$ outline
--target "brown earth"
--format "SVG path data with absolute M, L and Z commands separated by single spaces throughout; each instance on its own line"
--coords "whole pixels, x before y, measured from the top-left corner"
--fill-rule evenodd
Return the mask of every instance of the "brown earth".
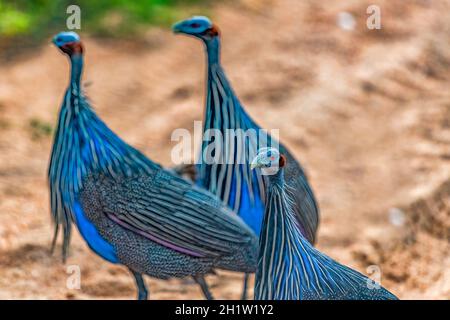
M 450 299 L 450 90 L 450 1 L 418 1 L 376 0 L 382 11 L 382 30 L 368 30 L 365 26 L 366 8 L 375 1 L 358 0 L 343 1 L 247 0 L 231 5 L 219 5 L 213 10 L 214 18 L 223 32 L 223 63 L 238 94 L 250 114 L 265 128 L 280 128 L 280 137 L 294 152 L 306 168 L 320 204 L 322 216 L 317 247 L 332 257 L 364 273 L 373 265 L 380 267 L 382 284 L 403 299 Z M 0 299 L 135 299 L 134 283 L 126 270 L 103 261 L 92 253 L 78 235 L 74 237 L 68 262 L 64 266 L 59 255 L 50 256 L 51 229 L 46 173 L 51 145 L 48 124 L 54 126 L 68 77 L 68 64 L 54 47 L 44 46 L 0 65 Z M 102 41 L 86 38 L 86 90 L 100 116 L 128 142 L 138 147 L 154 160 L 170 166 L 171 132 L 176 128 L 193 128 L 193 121 L 202 118 L 204 87 L 204 55 L 199 41 L 175 35 L 166 30 L 152 29 L 136 43 Z M 196 285 L 187 280 L 163 281 L 148 279 L 152 299 L 201 299 L 202 295 Z M 241 290 L 241 274 L 221 273 L 207 278 L 217 298 L 238 298 Z M 356 19 L 357 25 L 354 31 L 343 30 L 336 23 L 338 12 L 349 11 Z M 68 265 L 81 268 L 81 290 L 67 289 Z

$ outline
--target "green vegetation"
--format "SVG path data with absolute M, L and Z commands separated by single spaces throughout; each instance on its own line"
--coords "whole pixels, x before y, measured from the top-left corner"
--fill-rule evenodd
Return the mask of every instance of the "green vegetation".
M 167 26 L 175 21 L 193 13 L 207 14 L 207 7 L 211 0 L 94 0 L 0 0 L 0 37 L 5 38 L 21 37 L 30 39 L 39 40 L 61 30 L 66 30 L 66 19 L 70 16 L 65 12 L 68 6 L 74 4 L 81 8 L 81 31 L 100 36 L 112 36 L 116 37 L 133 36 L 144 26 L 151 25 Z
M 38 140 L 38 139 L 51 136 L 51 135 L 53 131 L 52 125 L 39 119 L 34 118 L 29 121 L 29 124 L 32 137 L 34 140 Z
M 0 119 L 0 130 L 5 130 L 9 128 L 10 128 L 10 124 L 7 120 L 3 119 Z

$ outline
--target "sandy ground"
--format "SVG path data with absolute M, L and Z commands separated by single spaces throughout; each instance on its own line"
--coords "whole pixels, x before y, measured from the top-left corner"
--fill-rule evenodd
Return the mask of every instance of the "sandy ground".
M 376 265 L 381 272 L 381 283 L 402 299 L 450 299 L 450 42 L 450 1 L 422 1 L 377 0 L 382 10 L 382 31 L 369 30 L 365 27 L 366 7 L 375 1 L 343 1 L 247 0 L 235 5 L 218 5 L 213 11 L 215 20 L 223 32 L 223 63 L 238 94 L 250 114 L 265 128 L 279 128 L 281 138 L 293 151 L 306 168 L 320 204 L 321 216 L 318 247 L 332 257 L 366 274 Z M 124 268 L 112 265 L 95 256 L 76 233 L 72 242 L 71 254 L 66 265 L 62 265 L 60 253 L 50 256 L 51 229 L 46 173 L 52 139 L 41 127 L 48 123 L 54 126 L 68 77 L 68 62 L 54 47 L 45 45 L 0 65 L 0 299 L 134 299 L 136 294 L 132 279 Z M 199 41 L 175 35 L 166 30 L 151 29 L 138 43 L 108 42 L 86 38 L 86 90 L 100 116 L 128 142 L 138 147 L 154 160 L 170 166 L 170 134 L 176 128 L 193 129 L 193 121 L 202 119 L 204 87 L 204 55 Z M 148 279 L 152 299 L 202 299 L 199 288 L 188 280 L 163 281 Z M 238 298 L 241 290 L 241 274 L 222 273 L 207 278 L 217 298 Z M 343 30 L 336 23 L 338 13 L 345 11 L 352 13 L 357 23 L 354 31 Z M 69 289 L 67 285 L 74 265 L 81 269 L 81 289 Z

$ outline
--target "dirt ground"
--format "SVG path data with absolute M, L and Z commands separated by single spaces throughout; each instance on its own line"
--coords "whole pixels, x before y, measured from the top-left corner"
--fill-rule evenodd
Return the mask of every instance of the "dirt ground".
M 222 31 L 223 64 L 234 87 L 249 113 L 265 128 L 279 128 L 281 138 L 294 152 L 307 170 L 321 207 L 321 221 L 318 239 L 318 248 L 335 259 L 368 275 L 373 264 L 381 268 L 381 284 L 403 299 L 450 299 L 450 1 L 355 0 L 351 1 L 245 0 L 237 4 L 219 5 L 213 9 L 214 19 Z M 134 299 L 136 294 L 133 281 L 124 268 L 112 265 L 95 256 L 75 232 L 68 261 L 63 265 L 59 254 L 49 255 L 52 232 L 46 175 L 52 139 L 46 124 L 55 125 L 57 114 L 68 80 L 68 63 L 55 47 L 45 45 L 0 65 L 0 299 Z M 171 34 L 168 30 L 150 29 L 141 40 L 131 43 L 85 38 L 86 66 L 84 77 L 87 92 L 100 116 L 121 136 L 156 161 L 170 166 L 171 132 L 176 128 L 193 129 L 193 120 L 201 120 L 204 96 L 205 58 L 199 41 Z M 161 281 L 147 278 L 152 299 L 202 299 L 201 291 L 189 280 Z M 242 274 L 220 272 L 207 278 L 217 299 L 239 298 Z M 375 3 L 381 6 L 382 30 L 368 30 L 365 25 L 367 6 Z M 355 30 L 345 30 L 336 22 L 340 12 L 349 12 L 356 18 Z M 81 290 L 68 289 L 66 285 L 73 265 L 81 269 Z

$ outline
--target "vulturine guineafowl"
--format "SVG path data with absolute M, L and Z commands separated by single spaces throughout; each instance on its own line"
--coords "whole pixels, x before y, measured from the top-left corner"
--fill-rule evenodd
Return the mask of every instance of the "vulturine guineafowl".
M 286 162 L 290 161 L 275 148 L 262 148 L 251 164 L 251 168 L 259 168 L 267 174 L 268 182 L 266 197 L 266 204 L 262 228 L 260 236 L 258 265 L 255 280 L 255 299 L 260 300 L 366 300 L 374 300 L 397 299 L 394 295 L 358 272 L 336 262 L 313 247 L 307 240 L 297 227 L 298 221 L 293 210 L 294 202 L 292 195 L 295 191 L 285 181 Z
M 71 231 L 71 222 L 75 222 L 82 236 L 92 250 L 108 261 L 125 265 L 135 277 L 140 299 L 146 298 L 148 294 L 141 274 L 159 278 L 192 276 L 201 287 L 207 298 L 212 298 L 203 276 L 217 268 L 243 272 L 254 271 L 257 255 L 257 237 L 238 216 L 232 213 L 217 197 L 158 165 L 120 139 L 94 112 L 81 91 L 80 82 L 83 65 L 83 48 L 79 36 L 73 32 L 63 32 L 54 37 L 53 43 L 69 56 L 71 64 L 71 74 L 69 87 L 66 92 L 60 113 L 50 161 L 49 174 L 52 213 L 55 224 L 54 244 L 58 235 L 59 225 L 63 226 L 64 235 L 63 256 L 67 255 Z
M 220 37 L 218 29 L 208 18 L 199 16 L 182 21 L 174 25 L 173 29 L 175 33 L 181 33 L 201 39 L 205 45 L 207 57 L 207 82 L 206 107 L 204 121 L 204 133 L 210 130 L 220 130 L 224 137 L 228 129 L 239 130 L 252 133 L 247 137 L 234 139 L 230 141 L 215 145 L 215 152 L 223 154 L 223 158 L 233 160 L 227 163 L 204 161 L 203 157 L 209 145 L 209 141 L 202 141 L 201 162 L 198 166 L 197 183 L 218 196 L 230 207 L 259 235 L 261 228 L 264 209 L 265 189 L 265 181 L 259 172 L 251 172 L 248 165 L 260 147 L 271 146 L 278 142 L 259 127 L 245 111 L 229 82 L 221 65 L 220 58 Z M 293 191 L 293 211 L 298 221 L 298 226 L 306 239 L 314 244 L 319 221 L 319 211 L 316 200 L 307 178 L 301 166 L 286 148 L 280 143 L 278 148 L 285 154 L 289 161 L 286 170 L 286 182 Z M 244 284 L 244 299 L 247 278 Z M 261 141 L 265 141 L 265 145 L 261 145 Z

